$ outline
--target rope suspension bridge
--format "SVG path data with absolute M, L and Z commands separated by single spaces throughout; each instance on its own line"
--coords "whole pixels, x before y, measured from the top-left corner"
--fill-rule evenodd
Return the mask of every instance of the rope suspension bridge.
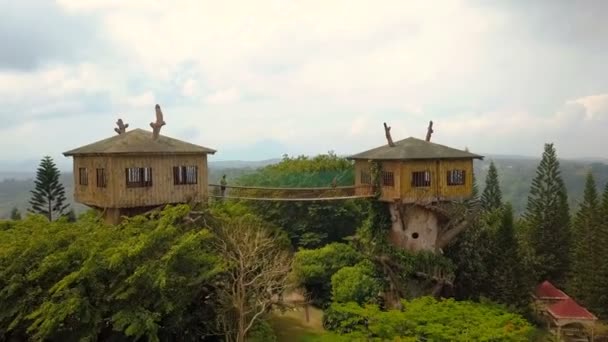
M 327 201 L 357 199 L 370 198 L 374 197 L 374 191 L 372 185 L 346 186 L 314 187 L 270 187 L 230 185 L 212 184 L 208 184 L 211 190 L 209 196 L 214 198 L 242 200 L 265 201 L 290 201 L 294 202 L 303 201 Z

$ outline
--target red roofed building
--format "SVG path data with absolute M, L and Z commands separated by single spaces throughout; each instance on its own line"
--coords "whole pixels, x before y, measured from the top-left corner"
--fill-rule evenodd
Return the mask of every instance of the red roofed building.
M 540 300 L 561 300 L 570 298 L 565 293 L 557 288 L 551 283 L 549 281 L 545 281 L 538 285 L 535 290 L 534 297 Z
M 571 298 L 567 298 L 552 305 L 547 308 L 547 312 L 556 320 L 577 320 L 575 321 L 585 320 L 594 321 L 598 318 L 588 311 L 588 310 L 581 306 L 572 299 Z
M 586 335 L 590 332 L 591 341 L 593 341 L 593 336 L 594 324 L 597 319 L 597 317 L 580 305 L 566 294 L 547 281 L 545 281 L 536 287 L 533 296 L 534 297 L 537 311 L 547 322 L 549 330 L 555 333 L 561 341 L 562 336 L 570 337 L 587 338 Z

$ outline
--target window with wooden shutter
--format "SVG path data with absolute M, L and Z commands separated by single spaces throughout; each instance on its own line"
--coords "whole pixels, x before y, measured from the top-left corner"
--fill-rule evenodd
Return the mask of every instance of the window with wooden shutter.
M 148 167 L 144 168 L 128 168 L 125 170 L 126 174 L 126 185 L 128 188 L 139 187 L 151 187 L 153 183 L 152 182 L 152 169 Z
M 105 188 L 107 184 L 106 183 L 106 178 L 105 169 L 101 168 L 97 168 L 96 171 L 96 181 L 97 187 L 101 188 Z
M 87 168 L 79 168 L 79 185 L 84 185 L 84 186 L 88 185 L 88 177 Z
M 198 166 L 174 166 L 173 171 L 174 185 L 197 184 L 198 180 Z

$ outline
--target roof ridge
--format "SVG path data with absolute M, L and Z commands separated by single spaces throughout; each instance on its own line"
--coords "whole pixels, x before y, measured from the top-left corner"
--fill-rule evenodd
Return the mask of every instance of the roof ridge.
M 396 141 L 392 147 L 387 144 L 347 157 L 350 159 L 386 160 L 402 160 L 425 159 L 483 159 L 483 156 L 475 154 L 470 152 L 445 145 L 410 136 L 410 137 Z
M 120 134 L 116 135 L 64 152 L 64 156 L 95 154 L 195 154 L 214 154 L 216 150 L 189 142 L 164 135 L 160 135 L 157 139 L 153 139 L 153 132 L 140 128 L 135 128 Z

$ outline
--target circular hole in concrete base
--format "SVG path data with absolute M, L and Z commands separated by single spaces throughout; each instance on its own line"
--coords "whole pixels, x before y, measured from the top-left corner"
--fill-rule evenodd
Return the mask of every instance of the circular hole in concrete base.
M 417 239 L 419 236 L 420 235 L 416 232 L 414 232 L 413 234 L 412 232 L 412 237 L 413 239 Z

